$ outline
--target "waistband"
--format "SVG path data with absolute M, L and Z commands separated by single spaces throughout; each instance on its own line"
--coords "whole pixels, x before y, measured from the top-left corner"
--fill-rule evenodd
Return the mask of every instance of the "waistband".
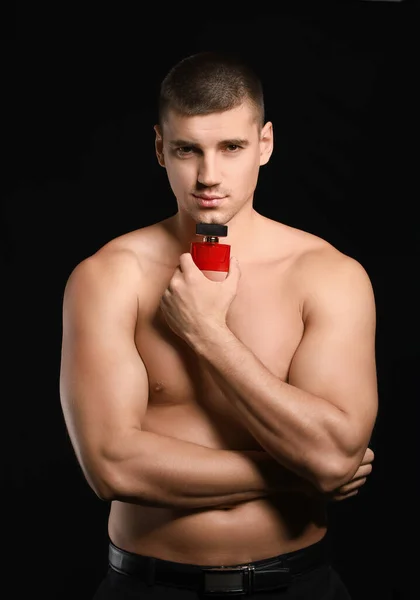
M 232 565 L 218 565 L 212 566 L 174 562 L 153 557 L 135 554 L 119 548 L 110 541 L 108 558 L 110 567 L 116 571 L 128 575 L 134 576 L 151 586 L 156 584 L 188 589 L 213 597 L 220 595 L 246 595 L 256 592 L 274 590 L 286 587 L 297 577 L 329 563 L 329 547 L 326 535 L 321 540 L 302 549 L 257 561 Z

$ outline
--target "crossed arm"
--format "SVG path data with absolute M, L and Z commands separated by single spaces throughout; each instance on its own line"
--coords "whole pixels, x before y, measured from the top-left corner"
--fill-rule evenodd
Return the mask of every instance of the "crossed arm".
M 265 450 L 280 464 L 312 483 L 319 491 L 329 493 L 345 485 L 355 476 L 366 454 L 377 413 L 377 388 L 375 354 L 375 309 L 373 293 L 367 274 L 358 262 L 343 256 L 338 263 L 335 257 L 332 265 L 311 265 L 312 292 L 304 308 L 305 332 L 291 364 L 288 382 L 284 382 L 270 372 L 227 326 L 209 326 L 203 335 L 188 340 L 198 354 L 205 360 L 215 379 L 247 428 Z
M 318 488 L 330 492 L 338 487 L 337 497 L 345 497 L 361 484 L 357 472 L 369 439 L 375 404 L 369 395 L 370 407 L 365 424 L 360 413 L 362 404 L 348 416 L 352 422 L 346 426 L 345 406 L 329 405 L 318 390 L 306 391 L 297 387 L 303 377 L 302 368 L 310 351 L 311 337 L 307 336 L 308 344 L 300 347 L 302 359 L 294 363 L 288 385 L 277 382 L 229 330 L 216 333 L 225 336 L 233 356 L 221 365 L 215 354 L 220 352 L 220 337 L 213 338 L 206 347 L 197 346 L 197 351 L 205 356 L 241 417 L 267 452 L 242 452 L 211 449 L 181 440 L 142 431 L 141 424 L 147 408 L 148 390 L 147 372 L 134 343 L 134 333 L 146 281 L 136 258 L 128 251 L 100 253 L 81 264 L 72 274 L 66 287 L 63 308 L 63 331 L 60 388 L 61 403 L 70 438 L 78 460 L 87 480 L 98 496 L 106 500 L 118 500 L 148 505 L 186 508 L 215 507 L 269 495 L 280 491 L 301 489 L 302 481 L 312 482 Z M 311 419 L 310 403 L 314 398 L 318 405 L 314 434 L 305 437 L 304 427 Z M 246 401 L 254 396 L 266 409 L 254 410 Z M 262 377 L 257 388 L 245 371 Z M 365 391 L 368 370 L 358 374 L 364 382 L 360 389 Z M 267 416 L 276 417 L 278 429 L 274 432 Z M 358 333 L 353 342 L 370 341 L 372 333 L 365 338 Z M 360 477 L 368 473 L 370 457 L 359 472 Z M 310 458 L 311 452 L 320 452 L 319 463 Z M 349 361 L 348 373 L 360 363 Z M 242 370 L 235 370 L 234 365 L 242 361 Z M 365 356 L 371 360 L 371 350 L 367 348 Z M 288 433 L 293 433 L 292 441 L 287 442 Z M 336 429 L 326 425 L 336 422 Z M 334 470 L 328 464 L 332 458 Z M 297 415 L 302 409 L 304 417 Z M 294 411 L 287 405 L 294 404 Z

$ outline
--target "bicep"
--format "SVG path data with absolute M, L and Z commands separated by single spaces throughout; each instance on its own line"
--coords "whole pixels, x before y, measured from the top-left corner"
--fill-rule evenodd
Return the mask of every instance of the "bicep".
M 339 277 L 312 298 L 305 324 L 305 332 L 293 359 L 289 374 L 289 383 L 329 402 L 342 412 L 345 417 L 346 426 L 343 437 L 340 441 L 349 452 L 357 452 L 369 443 L 377 412 L 377 384 L 375 350 L 375 334 L 376 324 L 374 296 L 368 277 L 362 268 L 353 265 L 351 272 Z
M 113 451 L 119 440 L 133 427 L 140 427 L 147 406 L 148 384 L 146 369 L 135 345 L 134 337 L 137 309 L 137 300 L 118 275 L 114 278 L 112 273 L 105 273 L 103 269 L 94 264 L 85 264 L 72 274 L 65 291 L 63 306 L 63 326 L 60 383 L 60 395 L 65 419 L 71 440 L 79 460 L 85 469 Z

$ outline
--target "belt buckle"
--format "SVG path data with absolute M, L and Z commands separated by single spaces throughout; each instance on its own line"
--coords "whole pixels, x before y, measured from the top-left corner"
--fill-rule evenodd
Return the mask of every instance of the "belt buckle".
M 244 594 L 248 595 L 253 593 L 254 569 L 254 565 L 243 565 L 235 567 L 211 567 L 203 569 L 204 573 L 204 587 L 203 592 L 208 595 L 233 594 L 231 595 Z M 230 575 L 230 581 L 229 588 L 226 587 L 225 575 Z

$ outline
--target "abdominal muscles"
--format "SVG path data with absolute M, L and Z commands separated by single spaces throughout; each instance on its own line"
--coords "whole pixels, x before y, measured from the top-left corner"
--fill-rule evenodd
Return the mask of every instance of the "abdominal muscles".
M 230 507 L 190 509 L 185 510 L 148 507 L 120 502 L 113 502 L 109 521 L 109 537 L 116 545 L 129 551 L 179 562 L 212 565 L 234 564 L 266 558 L 303 547 L 320 539 L 325 534 L 325 521 L 324 508 L 303 495 L 285 493 L 272 497 L 243 502 Z M 256 441 L 225 412 L 217 418 L 217 411 L 211 416 L 196 404 L 177 404 L 166 402 L 164 392 L 150 404 L 142 429 L 209 447 L 237 450 L 262 450 Z M 159 384 L 156 389 L 164 391 Z

